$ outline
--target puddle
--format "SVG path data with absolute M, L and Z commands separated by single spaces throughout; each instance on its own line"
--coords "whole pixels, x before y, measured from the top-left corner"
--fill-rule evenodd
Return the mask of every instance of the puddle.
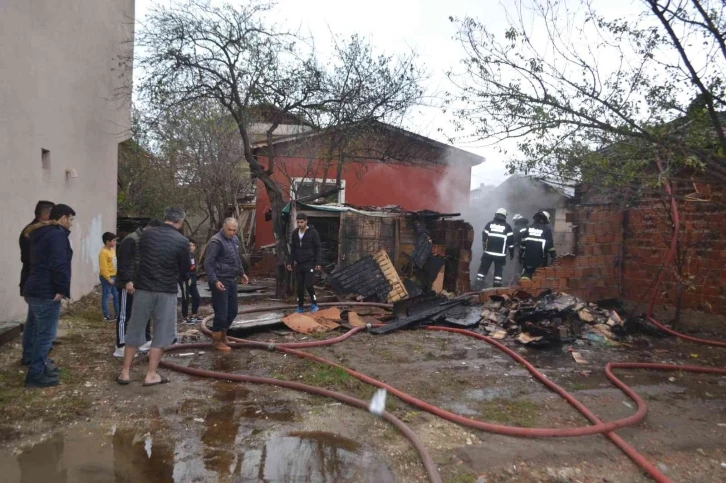
M 381 458 L 355 441 L 325 432 L 298 432 L 273 434 L 262 441 L 248 442 L 235 436 L 236 431 L 218 433 L 207 428 L 200 440 L 190 436 L 175 444 L 169 437 L 132 430 L 118 430 L 113 433 L 91 433 L 72 429 L 64 434 L 57 434 L 43 442 L 25 449 L 18 455 L 0 455 L 0 466 L 3 470 L 2 482 L 7 483 L 31 483 L 42 482 L 65 483 L 106 483 L 143 481 L 147 483 L 204 481 L 321 482 L 357 482 L 382 483 L 395 481 L 392 472 Z M 224 417 L 216 416 L 218 424 L 235 425 L 233 415 L 228 413 Z
M 348 482 L 384 483 L 395 481 L 392 472 L 381 458 L 361 446 L 358 442 L 328 432 L 297 432 L 284 435 L 275 435 L 266 440 L 262 446 L 245 452 L 240 463 L 240 476 L 243 481 L 298 482 L 319 482 L 323 483 Z
M 58 434 L 43 442 L 29 448 L 25 448 L 22 453 L 14 457 L 4 455 L 0 456 L 0 466 L 3 470 L 3 481 L 7 483 L 30 483 L 41 482 L 66 483 L 146 481 L 153 482 L 173 481 L 174 462 L 174 451 L 166 444 L 152 439 L 151 435 L 140 435 L 134 430 L 102 435 L 73 431 L 63 434 Z

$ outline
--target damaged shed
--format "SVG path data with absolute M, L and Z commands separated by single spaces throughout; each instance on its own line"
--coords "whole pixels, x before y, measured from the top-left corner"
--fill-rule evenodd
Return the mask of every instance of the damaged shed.
M 429 211 L 403 211 L 399 207 L 367 208 L 336 204 L 309 205 L 298 202 L 287 206 L 285 210 L 292 217 L 298 213 L 306 213 L 309 223 L 320 232 L 323 255 L 323 265 L 328 272 L 332 271 L 331 282 L 335 283 L 336 275 L 351 266 L 350 271 L 371 270 L 371 263 L 355 263 L 365 259 L 383 260 L 381 252 L 385 253 L 404 285 L 407 295 L 413 296 L 426 291 L 461 293 L 470 290 L 469 266 L 474 235 L 472 226 L 464 220 L 454 219 L 459 214 L 446 214 Z M 379 272 L 391 272 L 384 266 Z M 393 280 L 391 290 L 395 289 Z M 377 265 L 386 265 L 382 261 Z

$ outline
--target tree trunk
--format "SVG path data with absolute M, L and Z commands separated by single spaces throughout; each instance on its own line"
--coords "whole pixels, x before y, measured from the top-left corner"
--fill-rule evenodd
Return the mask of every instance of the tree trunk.
M 261 173 L 257 175 L 264 184 L 270 200 L 270 206 L 272 213 L 273 234 L 275 238 L 276 246 L 277 263 L 276 276 L 276 298 L 283 298 L 287 290 L 285 290 L 287 273 L 286 267 L 288 255 L 287 236 L 283 216 L 284 201 L 281 189 L 267 173 Z

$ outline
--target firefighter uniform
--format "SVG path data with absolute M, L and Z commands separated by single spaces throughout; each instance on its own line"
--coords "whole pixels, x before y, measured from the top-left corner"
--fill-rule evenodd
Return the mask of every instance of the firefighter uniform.
M 552 232 L 549 226 L 549 213 L 545 212 L 540 212 L 534 215 L 534 223 L 525 230 L 522 234 L 520 245 L 520 259 L 524 268 L 521 279 L 526 280 L 531 280 L 537 268 L 547 266 L 548 256 L 554 261 L 556 257 Z
M 513 260 L 514 264 L 514 268 L 511 283 L 511 285 L 516 285 L 523 269 L 520 253 L 521 251 L 521 243 L 523 235 L 529 224 L 529 220 L 523 217 L 519 214 L 515 214 L 513 218 L 514 224 L 514 244 L 515 256 Z
M 506 217 L 507 213 L 505 209 L 499 209 L 496 213 L 494 219 L 486 225 L 482 233 L 483 247 L 484 252 L 482 256 L 480 265 L 477 276 L 477 285 L 483 286 L 486 277 L 490 267 L 494 263 L 494 277 L 493 286 L 498 287 L 502 286 L 502 276 L 507 254 L 508 251 L 511 259 L 513 258 L 514 248 L 514 242 L 513 231 L 511 227 L 506 221 Z

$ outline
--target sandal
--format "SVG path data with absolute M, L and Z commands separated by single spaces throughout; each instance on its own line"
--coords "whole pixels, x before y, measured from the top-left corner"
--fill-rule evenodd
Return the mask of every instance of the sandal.
M 130 384 L 130 380 L 124 379 L 122 379 L 120 375 L 116 378 L 116 382 L 120 385 L 126 385 Z
M 169 379 L 163 376 L 159 376 L 161 377 L 159 381 L 147 383 L 148 382 L 143 382 L 142 386 L 147 387 L 163 384 L 169 383 L 170 381 Z

